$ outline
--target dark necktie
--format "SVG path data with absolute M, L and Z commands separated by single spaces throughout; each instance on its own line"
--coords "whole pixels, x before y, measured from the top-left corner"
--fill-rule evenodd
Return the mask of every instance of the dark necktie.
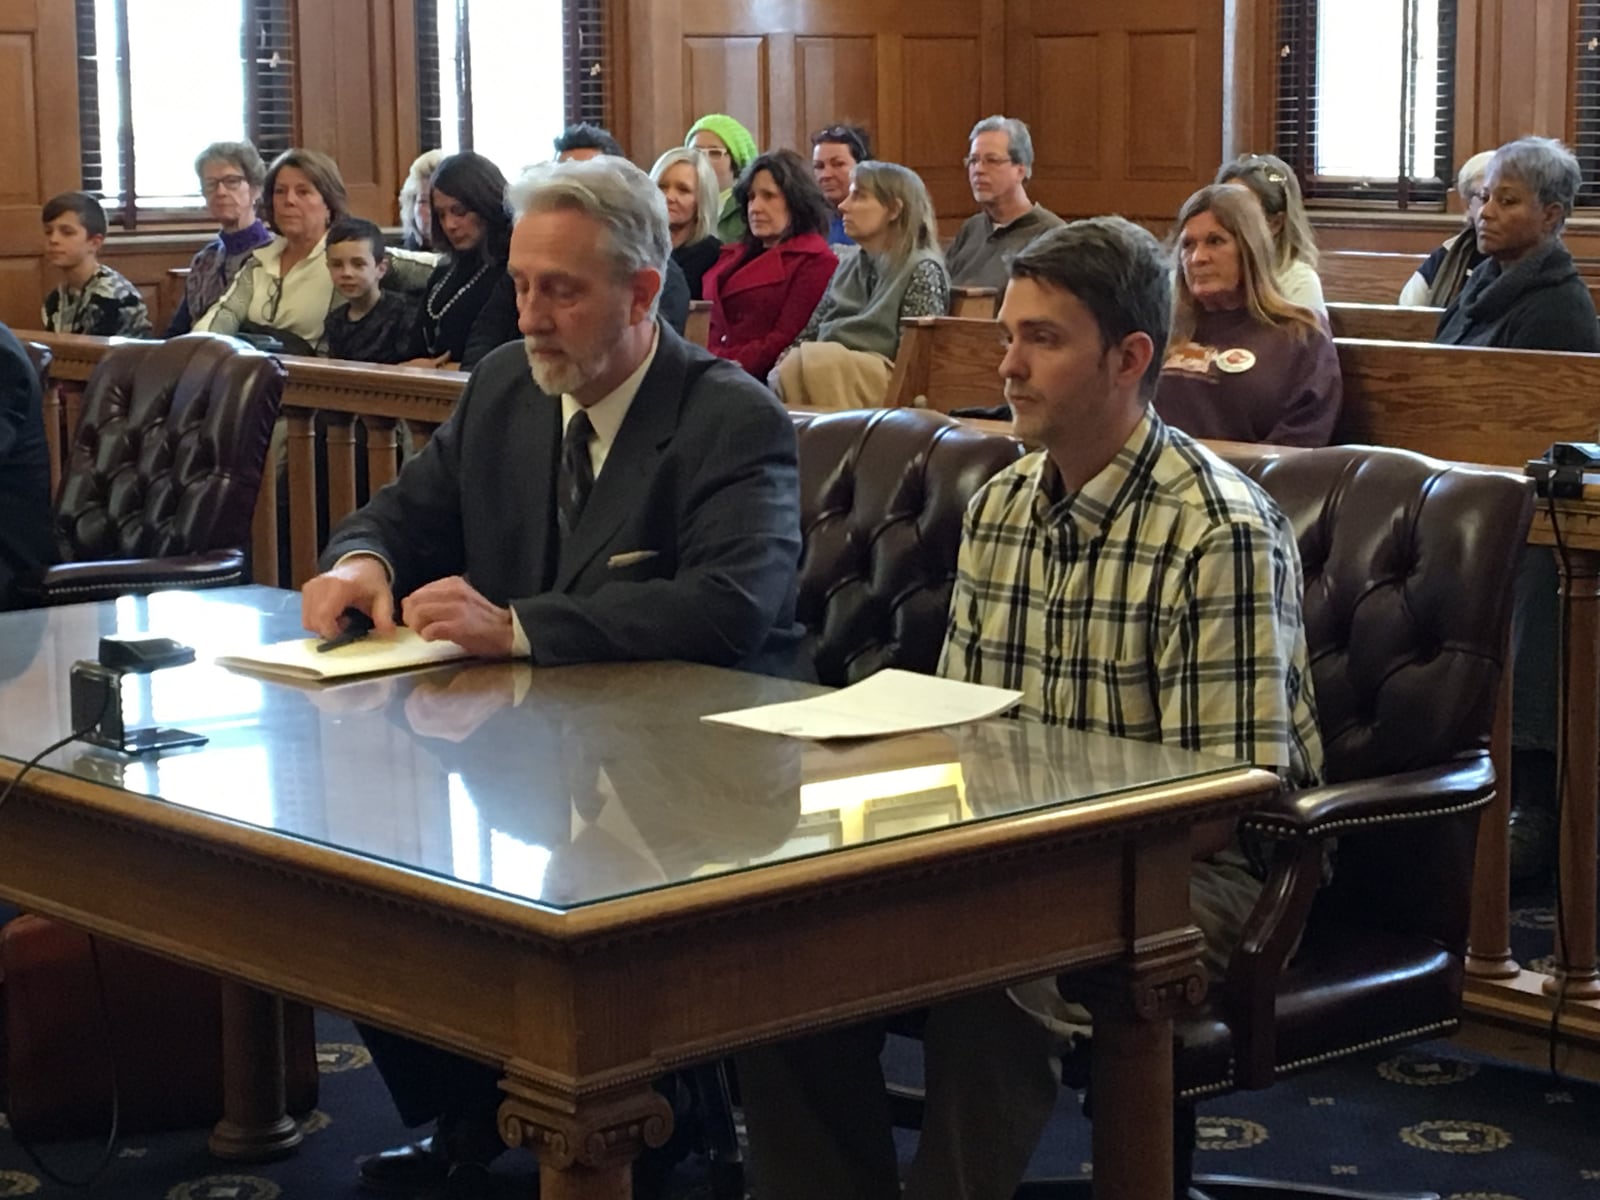
M 594 474 L 588 446 L 595 430 L 586 412 L 580 408 L 568 422 L 563 436 L 558 476 L 558 498 L 560 530 L 563 538 L 569 536 L 578 523 L 594 484 Z

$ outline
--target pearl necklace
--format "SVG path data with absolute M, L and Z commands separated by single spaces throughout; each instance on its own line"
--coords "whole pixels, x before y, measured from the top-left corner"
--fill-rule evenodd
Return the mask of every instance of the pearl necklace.
M 455 264 L 441 283 L 430 290 L 425 302 L 425 310 L 428 317 L 437 325 L 445 315 L 457 302 L 489 269 L 493 264 L 492 260 L 486 260 L 470 278 L 458 289 L 450 297 L 437 312 L 434 308 L 434 299 L 455 274 Z

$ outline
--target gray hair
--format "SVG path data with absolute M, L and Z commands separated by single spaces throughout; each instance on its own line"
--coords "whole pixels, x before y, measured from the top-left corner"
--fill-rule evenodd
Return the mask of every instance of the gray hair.
M 413 160 L 398 196 L 400 225 L 404 233 L 422 245 L 427 246 L 430 232 L 416 227 L 415 205 L 425 183 L 431 186 L 432 175 L 445 154 L 442 149 L 433 149 L 424 152 Z
M 253 144 L 248 141 L 218 141 L 209 145 L 197 156 L 194 165 L 196 175 L 201 176 L 206 162 L 222 162 L 236 167 L 245 177 L 252 191 L 259 191 L 263 186 L 266 173 L 266 165 Z
M 1559 204 L 1562 209 L 1562 224 L 1571 215 L 1582 179 L 1580 167 L 1574 155 L 1559 140 L 1542 137 L 1525 137 L 1503 145 L 1494 154 L 1487 172 L 1489 178 L 1506 177 L 1521 183 L 1536 193 L 1539 205 Z
M 533 212 L 576 211 L 591 217 L 608 233 L 608 249 L 619 281 L 626 280 L 642 268 L 656 271 L 664 284 L 672 245 L 664 196 L 643 171 L 627 159 L 603 155 L 589 160 L 541 164 L 530 167 L 509 189 L 507 199 L 517 220 Z
M 696 212 L 693 230 L 687 242 L 698 242 L 715 234 L 720 210 L 720 191 L 715 173 L 708 157 L 694 147 L 685 146 L 670 148 L 658 158 L 650 170 L 650 179 L 658 184 L 668 169 L 679 164 L 686 164 L 692 169 L 696 183 Z
M 1021 120 L 996 114 L 980 120 L 973 128 L 969 137 L 969 143 L 982 133 L 999 132 L 1008 136 L 1010 160 L 1025 167 L 1025 178 L 1031 178 L 1034 161 L 1034 151 L 1028 126 Z
M 1152 233 L 1118 216 L 1077 220 L 1040 234 L 1010 260 L 1010 278 L 1027 279 L 1071 293 L 1094 315 L 1106 351 L 1136 331 L 1148 335 L 1153 343 L 1153 356 L 1140 385 L 1146 400 L 1154 396 L 1168 342 L 1172 315 L 1172 261 Z
M 1471 185 L 1476 180 L 1486 176 L 1489 165 L 1495 154 L 1491 151 L 1484 151 L 1473 155 L 1463 163 L 1458 171 L 1456 185 L 1458 193 L 1464 200 L 1470 200 Z

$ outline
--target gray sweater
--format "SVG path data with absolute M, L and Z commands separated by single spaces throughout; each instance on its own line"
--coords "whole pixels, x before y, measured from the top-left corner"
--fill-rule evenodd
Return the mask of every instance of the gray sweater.
M 950 287 L 942 256 L 934 249 L 915 250 L 892 275 L 885 273 L 886 258 L 842 247 L 840 263 L 819 306 L 798 341 L 815 340 L 835 342 L 854 350 L 870 352 L 892 359 L 896 356 L 900 335 L 899 322 L 903 316 L 943 315 L 948 311 Z

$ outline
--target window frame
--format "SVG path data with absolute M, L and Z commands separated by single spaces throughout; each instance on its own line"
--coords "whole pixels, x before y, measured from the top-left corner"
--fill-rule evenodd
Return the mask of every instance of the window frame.
M 117 45 L 113 58 L 100 55 L 96 0 L 75 0 L 74 15 L 77 39 L 80 186 L 106 206 L 108 224 L 130 233 L 150 226 L 171 226 L 209 222 L 204 197 L 196 185 L 197 205 L 178 208 L 139 204 L 136 131 L 133 124 L 128 14 L 128 0 L 112 0 L 117 18 Z M 243 73 L 245 134 L 267 162 L 296 143 L 298 124 L 294 0 L 244 0 L 240 30 L 240 68 Z M 109 62 L 118 75 L 119 135 L 110 151 L 118 156 L 124 188 L 116 197 L 105 192 L 104 156 L 108 152 L 99 100 L 99 74 Z
M 1396 146 L 1396 175 L 1370 178 L 1319 175 L 1316 170 L 1316 64 L 1317 26 L 1322 0 L 1275 0 L 1270 27 L 1274 60 L 1273 151 L 1295 170 L 1308 205 L 1397 211 L 1443 212 L 1455 177 L 1458 67 L 1456 59 L 1461 5 L 1455 0 L 1439 0 L 1439 32 L 1440 79 L 1437 97 L 1439 127 L 1434 146 L 1434 175 L 1413 177 L 1406 168 L 1409 146 Z M 1401 135 L 1413 136 L 1409 114 L 1415 72 L 1402 69 Z M 1403 0 L 1405 33 L 1399 53 L 1408 60 L 1417 20 L 1417 0 Z

